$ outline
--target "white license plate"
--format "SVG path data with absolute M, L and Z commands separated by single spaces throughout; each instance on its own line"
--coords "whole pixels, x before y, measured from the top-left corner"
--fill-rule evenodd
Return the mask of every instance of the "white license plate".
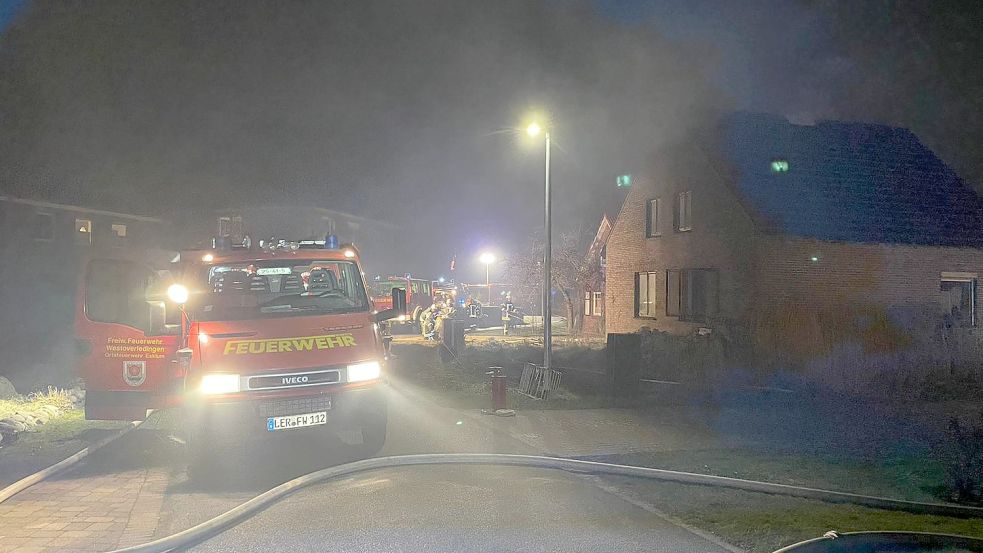
M 274 417 L 268 417 L 267 426 L 268 431 L 274 431 L 292 429 L 327 424 L 327 411 L 318 412 L 303 414 Z

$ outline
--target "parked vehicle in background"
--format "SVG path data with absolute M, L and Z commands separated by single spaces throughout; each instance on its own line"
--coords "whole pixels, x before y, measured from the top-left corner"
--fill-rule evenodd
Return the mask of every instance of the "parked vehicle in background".
M 377 310 L 383 311 L 392 308 L 392 289 L 399 289 L 405 292 L 406 304 L 405 317 L 397 318 L 391 322 L 394 331 L 399 331 L 401 326 L 412 332 L 420 328 L 420 319 L 422 312 L 433 304 L 434 298 L 434 292 L 433 281 L 424 279 L 414 278 L 407 276 L 393 276 L 374 282 L 372 286 L 371 299 Z

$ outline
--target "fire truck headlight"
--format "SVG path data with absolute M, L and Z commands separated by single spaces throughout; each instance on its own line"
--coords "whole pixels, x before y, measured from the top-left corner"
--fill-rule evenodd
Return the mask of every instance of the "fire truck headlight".
M 353 258 L 355 257 L 355 253 L 354 251 L 350 249 L 346 249 L 345 251 L 344 249 L 343 255 L 347 258 Z
M 349 382 L 354 382 L 365 381 L 379 378 L 381 371 L 380 364 L 376 361 L 367 362 L 349 365 L 347 370 Z
M 172 284 L 167 289 L 167 297 L 173 302 L 179 304 L 183 304 L 187 302 L 189 297 L 189 293 L 188 288 L 180 284 Z
M 235 393 L 240 391 L 240 380 L 238 374 L 222 373 L 211 373 L 209 374 L 204 374 L 201 381 L 200 388 L 201 393 L 207 395 Z
M 397 320 L 402 322 L 407 320 L 407 316 L 404 314 L 400 314 L 397 318 Z

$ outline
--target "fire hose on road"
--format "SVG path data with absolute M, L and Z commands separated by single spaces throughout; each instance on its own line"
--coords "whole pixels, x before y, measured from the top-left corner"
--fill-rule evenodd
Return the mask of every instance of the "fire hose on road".
M 374 458 L 323 469 L 288 481 L 218 516 L 186 530 L 145 544 L 119 550 L 115 553 L 141 553 L 164 552 L 186 547 L 205 540 L 250 518 L 279 500 L 303 488 L 344 476 L 383 468 L 428 465 L 492 465 L 554 469 L 577 473 L 601 474 L 654 479 L 680 483 L 720 487 L 814 499 L 831 502 L 856 504 L 869 507 L 965 518 L 976 517 L 983 518 L 983 508 L 939 503 L 925 503 L 732 478 L 674 471 L 661 469 L 540 456 L 497 454 L 424 454 Z

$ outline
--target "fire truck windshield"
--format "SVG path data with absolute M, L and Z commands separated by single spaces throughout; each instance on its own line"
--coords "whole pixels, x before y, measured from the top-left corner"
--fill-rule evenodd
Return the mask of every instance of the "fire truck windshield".
M 195 295 L 188 305 L 194 318 L 207 321 L 230 320 L 322 314 L 328 313 L 335 314 L 367 311 L 369 306 L 359 269 L 354 263 L 345 261 L 293 261 L 285 259 L 217 264 L 204 269 L 199 277 L 204 293 Z

